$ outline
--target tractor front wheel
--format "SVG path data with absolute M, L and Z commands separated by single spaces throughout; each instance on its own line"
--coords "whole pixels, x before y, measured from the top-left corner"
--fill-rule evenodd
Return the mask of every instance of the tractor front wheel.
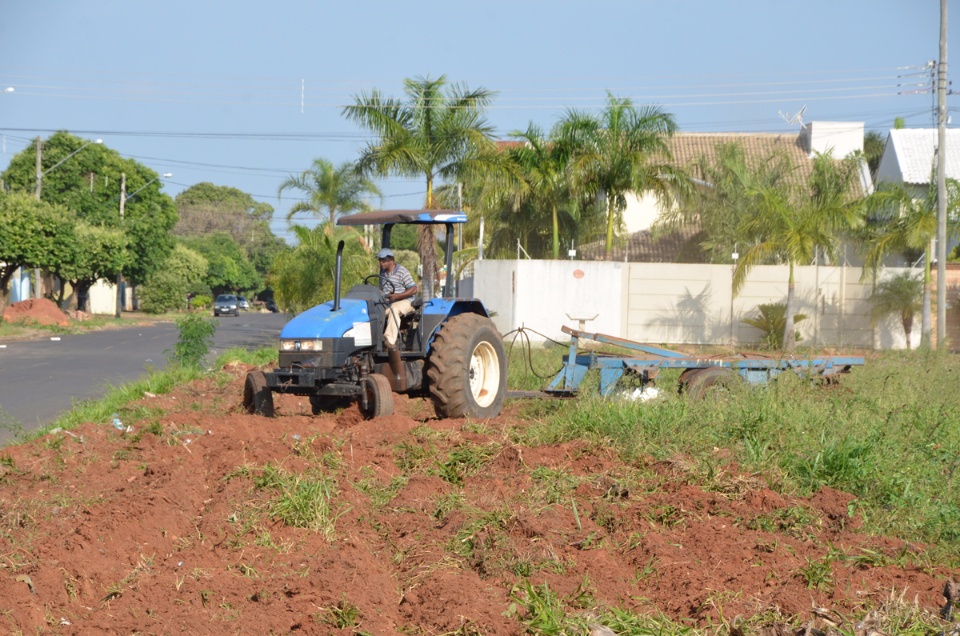
M 437 413 L 441 417 L 464 417 L 483 418 L 496 417 L 501 412 L 506 392 L 507 364 L 502 338 L 489 318 L 476 314 L 468 313 L 451 317 L 440 329 L 433 343 L 427 373 L 429 388 Z
M 360 410 L 363 416 L 367 419 L 393 414 L 393 399 L 392 390 L 388 378 L 381 374 L 370 374 L 361 381 L 362 392 L 359 403 Z
M 245 381 L 243 399 L 243 404 L 248 413 L 261 415 L 267 417 L 273 417 L 275 412 L 272 393 L 267 384 L 265 376 L 262 371 L 256 370 L 248 373 Z

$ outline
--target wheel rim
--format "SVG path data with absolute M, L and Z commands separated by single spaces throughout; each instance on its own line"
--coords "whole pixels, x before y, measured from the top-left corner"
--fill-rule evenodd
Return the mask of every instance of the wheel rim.
M 499 363 L 496 351 L 489 342 L 481 342 L 474 349 L 470 359 L 469 376 L 469 384 L 471 393 L 476 403 L 481 407 L 486 407 L 493 403 L 497 396 L 500 382 L 500 372 Z

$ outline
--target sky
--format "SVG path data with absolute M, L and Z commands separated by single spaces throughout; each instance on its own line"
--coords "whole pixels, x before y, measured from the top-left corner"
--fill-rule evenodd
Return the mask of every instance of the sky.
M 404 78 L 448 76 L 449 81 L 497 91 L 487 117 L 501 139 L 533 122 L 548 130 L 569 108 L 599 113 L 608 92 L 673 114 L 681 132 L 797 132 L 799 123 L 789 121 L 804 107 L 802 120 L 864 122 L 868 130 L 886 132 L 900 116 L 909 127 L 933 127 L 935 100 L 928 63 L 939 58 L 940 0 L 593 0 L 367 1 L 249 0 L 0 0 L 0 100 L 1 170 L 38 135 L 45 138 L 58 129 L 96 140 L 160 173 L 171 173 L 162 190 L 172 196 L 201 181 L 238 188 L 275 208 L 272 231 L 289 240 L 288 212 L 299 193 L 276 194 L 280 183 L 322 157 L 336 164 L 355 160 L 371 135 L 343 117 L 342 108 L 371 88 L 401 98 Z M 378 181 L 384 197 L 372 205 L 396 209 L 423 207 L 426 185 L 419 179 L 391 178 Z M 949 50 L 960 56 L 960 25 L 950 27 Z M 297 214 L 292 221 L 312 225 L 311 217 Z M 955 1 L 951 21 L 960 20 Z

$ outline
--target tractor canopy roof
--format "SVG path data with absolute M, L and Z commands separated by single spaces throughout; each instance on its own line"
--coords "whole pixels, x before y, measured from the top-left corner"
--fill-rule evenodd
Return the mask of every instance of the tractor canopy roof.
M 357 226 L 401 223 L 408 224 L 430 224 L 467 223 L 467 217 L 464 212 L 457 210 L 380 210 L 361 213 L 341 217 L 336 221 L 337 225 L 346 226 Z

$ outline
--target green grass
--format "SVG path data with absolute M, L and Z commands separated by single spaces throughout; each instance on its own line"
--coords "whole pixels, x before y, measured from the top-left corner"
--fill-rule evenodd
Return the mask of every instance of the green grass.
M 277 466 L 268 463 L 254 479 L 254 484 L 258 489 L 276 491 L 277 495 L 269 505 L 269 516 L 291 527 L 304 528 L 321 534 L 329 540 L 334 538 L 337 519 L 345 512 L 344 508 L 333 503 L 339 493 L 336 480 L 317 471 L 313 470 L 302 473 L 290 473 Z
M 827 486 L 856 496 L 850 512 L 860 512 L 869 531 L 930 544 L 953 561 L 960 561 L 960 430 L 960 392 L 955 387 L 960 370 L 960 358 L 948 354 L 884 353 L 842 378 L 839 386 L 818 386 L 788 376 L 762 389 L 750 390 L 721 401 L 694 402 L 675 393 L 675 375 L 661 379 L 662 398 L 650 403 L 600 398 L 588 387 L 578 399 L 528 406 L 534 423 L 514 431 L 515 442 L 533 444 L 583 440 L 615 448 L 627 461 L 643 455 L 665 460 L 683 455 L 695 468 L 690 477 L 708 487 L 710 479 L 721 470 L 714 448 L 729 449 L 731 455 L 722 462 L 737 462 L 746 471 L 762 475 L 769 486 L 783 493 L 809 495 Z

